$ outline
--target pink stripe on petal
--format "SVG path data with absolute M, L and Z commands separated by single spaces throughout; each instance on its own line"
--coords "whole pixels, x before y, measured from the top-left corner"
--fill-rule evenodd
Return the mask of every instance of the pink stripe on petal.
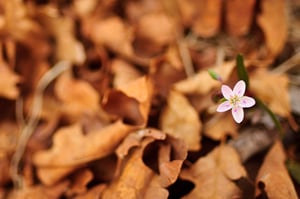
M 241 97 L 245 94 L 246 86 L 245 82 L 243 80 L 239 80 L 241 81 L 238 81 L 234 87 L 233 92 L 235 94 L 240 97 Z
M 255 105 L 255 100 L 253 98 L 246 96 L 242 96 L 244 97 L 241 97 L 239 104 L 240 107 L 247 108 L 251 107 Z
M 241 123 L 244 117 L 244 113 L 243 108 L 242 108 L 238 106 L 234 107 L 232 109 L 232 114 L 234 119 L 237 123 Z
M 224 112 L 229 110 L 233 107 L 232 106 L 229 101 L 224 101 L 226 102 L 221 103 L 218 107 L 216 111 L 219 112 Z
M 230 96 L 233 96 L 233 92 L 230 87 L 226 85 L 222 85 L 221 90 L 224 97 L 228 100 L 232 97 Z

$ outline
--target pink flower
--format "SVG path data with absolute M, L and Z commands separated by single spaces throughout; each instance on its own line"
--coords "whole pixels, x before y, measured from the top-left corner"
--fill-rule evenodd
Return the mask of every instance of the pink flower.
M 247 108 L 251 107 L 255 105 L 255 101 L 252 97 L 244 96 L 246 88 L 246 84 L 243 80 L 239 80 L 236 84 L 233 89 L 233 91 L 229 86 L 225 85 L 222 85 L 221 90 L 223 95 L 226 100 L 219 105 L 217 109 L 217 112 L 224 112 L 229 110 L 232 109 L 232 114 L 234 119 L 237 123 L 241 123 L 244 117 L 244 112 L 243 108 Z

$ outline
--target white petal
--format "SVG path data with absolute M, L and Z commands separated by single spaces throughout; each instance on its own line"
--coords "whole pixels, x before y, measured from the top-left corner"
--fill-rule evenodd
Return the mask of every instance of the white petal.
M 224 101 L 226 102 L 221 103 L 218 107 L 216 111 L 219 112 L 224 112 L 229 110 L 233 107 L 232 106 L 229 101 Z
M 225 99 L 229 100 L 231 97 L 232 95 L 233 97 L 233 92 L 231 88 L 230 87 L 226 85 L 222 85 L 221 89 L 222 93 L 225 98 Z
M 254 98 L 246 96 L 244 96 L 240 98 L 239 106 L 243 108 L 247 108 L 251 107 L 255 105 L 255 101 Z
M 240 97 L 242 97 L 244 94 L 246 89 L 246 85 L 244 81 L 243 80 L 239 80 L 241 81 L 238 81 L 234 87 L 233 92 L 235 94 Z
M 237 123 L 241 123 L 244 117 L 244 113 L 243 108 L 239 107 L 240 106 L 236 106 L 232 108 L 232 114 L 234 119 Z

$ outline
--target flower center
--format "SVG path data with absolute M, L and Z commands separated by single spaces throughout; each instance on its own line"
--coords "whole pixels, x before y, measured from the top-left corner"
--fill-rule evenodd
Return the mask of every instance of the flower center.
M 236 95 L 235 95 L 231 97 L 230 100 L 229 99 L 231 105 L 236 106 L 237 104 L 240 100 L 240 98 Z

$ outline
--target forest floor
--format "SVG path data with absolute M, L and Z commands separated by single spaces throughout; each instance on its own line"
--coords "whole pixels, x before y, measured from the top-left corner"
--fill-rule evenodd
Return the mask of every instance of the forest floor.
M 61 198 L 90 199 L 165 199 L 169 198 L 198 199 L 265 199 L 296 199 L 300 194 L 300 18 L 300 2 L 296 0 L 246 0 L 240 1 L 226 0 L 60 0 L 12 0 L 0 2 L 0 199 L 57 199 Z

